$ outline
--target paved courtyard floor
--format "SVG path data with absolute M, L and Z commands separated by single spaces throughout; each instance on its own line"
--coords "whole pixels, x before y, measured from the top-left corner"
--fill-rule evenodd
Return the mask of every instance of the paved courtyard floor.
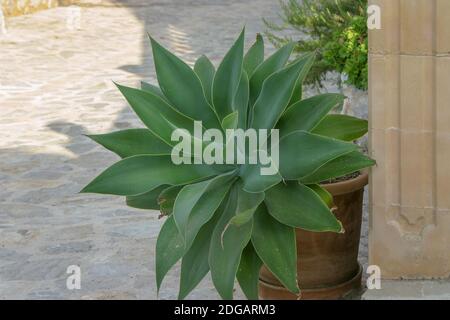
M 279 10 L 277 1 L 269 0 L 228 1 L 208 0 L 143 0 L 128 1 L 126 5 L 104 5 L 81 7 L 80 29 L 67 23 L 68 8 L 57 8 L 7 20 L 8 34 L 0 37 L 0 299 L 157 299 L 154 270 L 155 243 L 161 224 L 157 212 L 128 209 L 122 199 L 106 196 L 78 194 L 79 190 L 105 167 L 117 161 L 117 157 L 99 147 L 82 134 L 103 132 L 142 126 L 111 81 L 136 87 L 142 79 L 155 83 L 154 70 L 146 33 L 150 34 L 190 63 L 203 52 L 217 64 L 245 24 L 247 32 L 247 48 L 253 40 L 255 34 L 263 30 L 262 17 L 276 17 Z M 166 278 L 158 298 L 167 299 L 176 298 L 178 289 L 178 266 Z M 71 265 L 79 265 L 81 269 L 81 290 L 66 289 L 67 269 Z M 208 277 L 188 298 L 194 299 L 211 299 L 218 298 Z M 365 235 L 362 240 L 361 260 L 365 264 L 367 240 Z M 237 288 L 236 297 L 243 297 Z

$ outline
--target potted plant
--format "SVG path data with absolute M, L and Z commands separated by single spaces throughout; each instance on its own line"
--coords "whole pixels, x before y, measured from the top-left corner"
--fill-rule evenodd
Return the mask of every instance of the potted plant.
M 81 191 L 125 196 L 129 206 L 145 209 L 158 209 L 166 219 L 158 237 L 156 247 L 156 276 L 158 291 L 164 277 L 174 264 L 181 260 L 179 299 L 185 298 L 209 272 L 220 296 L 225 299 L 232 299 L 235 277 L 248 299 L 258 299 L 258 284 L 262 298 L 296 297 L 312 289 L 302 283 L 303 258 L 308 268 L 316 268 L 317 272 L 305 270 L 314 277 L 313 285 L 322 287 L 321 274 L 327 286 L 331 275 L 325 275 L 323 266 L 314 263 L 332 263 L 339 257 L 339 267 L 345 268 L 345 281 L 355 277 L 355 268 L 361 216 L 361 193 L 367 177 L 364 173 L 351 180 L 324 185 L 320 183 L 352 174 L 373 165 L 374 161 L 361 153 L 358 146 L 351 142 L 367 132 L 367 121 L 343 115 L 327 115 L 329 111 L 344 99 L 340 94 L 325 94 L 306 99 L 301 98 L 302 82 L 314 61 L 314 54 L 308 54 L 289 62 L 294 43 L 285 45 L 265 60 L 263 39 L 258 34 L 256 41 L 244 56 L 244 30 L 216 69 L 205 56 L 199 57 L 193 69 L 152 39 L 151 43 L 159 87 L 143 83 L 141 89 L 117 86 L 146 127 L 90 136 L 94 140 L 123 158 L 105 170 Z M 257 147 L 235 143 L 227 134 L 238 132 L 250 141 L 254 130 L 258 131 Z M 315 253 L 326 254 L 334 258 L 314 257 Z M 253 153 L 259 154 L 256 163 L 250 160 Z M 204 159 L 208 152 L 213 161 Z M 199 131 L 206 130 L 204 136 L 199 136 Z M 208 131 L 211 139 L 204 138 Z

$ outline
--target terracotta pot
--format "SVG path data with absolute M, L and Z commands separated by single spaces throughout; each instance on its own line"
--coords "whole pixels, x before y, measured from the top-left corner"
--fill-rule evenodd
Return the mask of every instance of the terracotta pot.
M 346 233 L 341 234 L 329 232 L 321 233 L 305 231 L 300 229 L 296 229 L 298 262 L 297 263 L 298 281 L 301 292 L 301 299 L 339 299 L 355 290 L 360 289 L 362 269 L 357 260 L 361 230 L 363 195 L 364 187 L 368 182 L 368 174 L 365 172 L 353 179 L 336 183 L 323 185 L 333 196 L 337 208 L 334 212 L 336 216 L 343 224 Z M 263 266 L 260 273 L 259 292 L 261 299 L 300 299 L 296 295 L 289 292 L 272 274 L 268 269 Z

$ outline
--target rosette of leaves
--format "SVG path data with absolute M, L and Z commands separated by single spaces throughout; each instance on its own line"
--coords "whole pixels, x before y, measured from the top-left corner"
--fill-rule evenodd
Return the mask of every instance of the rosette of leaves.
M 129 206 L 145 209 L 159 209 L 166 219 L 157 239 L 156 250 L 156 276 L 158 291 L 167 272 L 181 259 L 181 268 L 179 298 L 185 298 L 209 272 L 220 296 L 225 299 L 232 299 L 235 277 L 248 299 L 257 299 L 258 274 L 262 263 L 292 292 L 298 293 L 295 228 L 321 232 L 343 232 L 341 224 L 332 213 L 332 196 L 319 185 L 321 181 L 339 177 L 373 165 L 374 161 L 362 154 L 352 141 L 364 135 L 368 129 L 366 121 L 343 115 L 328 115 L 329 111 L 343 100 L 343 96 L 336 94 L 325 94 L 302 100 L 302 83 L 315 58 L 311 53 L 288 62 L 295 44 L 289 43 L 264 60 L 264 43 L 260 35 L 244 55 L 244 30 L 238 38 L 216 69 L 207 57 L 201 56 L 192 68 L 151 38 L 151 43 L 159 87 L 145 83 L 138 89 L 118 85 L 119 89 L 146 127 L 90 136 L 95 141 L 123 158 L 105 170 L 81 191 L 125 196 Z M 171 160 L 172 147 L 177 143 L 171 140 L 173 129 L 184 128 L 193 136 L 193 120 L 201 120 L 204 127 L 222 130 L 232 128 L 279 129 L 279 172 L 274 175 L 261 175 L 259 164 L 174 164 Z

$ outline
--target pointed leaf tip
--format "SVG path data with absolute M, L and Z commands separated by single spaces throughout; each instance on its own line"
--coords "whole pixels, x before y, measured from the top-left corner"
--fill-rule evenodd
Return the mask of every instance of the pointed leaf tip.
M 181 59 L 171 52 L 153 40 L 152 45 L 153 58 L 158 82 L 161 90 L 164 95 L 174 108 L 181 113 L 193 119 L 202 120 L 207 128 L 218 128 L 220 123 L 213 109 L 208 102 L 205 96 L 201 81 L 192 68 Z
M 79 192 L 78 190 L 78 194 L 85 193 L 89 193 L 86 191 L 86 187 L 82 188 Z
M 244 29 L 232 46 L 228 51 L 220 64 L 214 77 L 212 89 L 212 101 L 215 109 L 220 119 L 221 120 L 233 111 L 233 104 L 242 74 L 244 54 Z

